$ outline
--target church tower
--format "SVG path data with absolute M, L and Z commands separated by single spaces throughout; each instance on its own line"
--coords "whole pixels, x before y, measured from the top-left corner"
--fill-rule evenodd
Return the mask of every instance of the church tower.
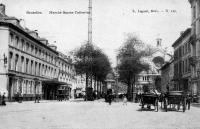
M 159 49 L 162 45 L 161 46 L 162 39 L 161 38 L 157 38 L 156 41 L 157 45 L 156 45 Z

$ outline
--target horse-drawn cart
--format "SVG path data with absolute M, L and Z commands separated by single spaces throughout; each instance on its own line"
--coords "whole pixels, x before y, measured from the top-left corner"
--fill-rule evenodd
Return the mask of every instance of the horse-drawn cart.
M 175 107 L 177 107 L 177 110 L 180 110 L 181 105 L 184 113 L 186 109 L 186 105 L 187 95 L 186 95 L 181 91 L 171 91 L 167 93 L 166 94 L 164 98 L 164 108 L 167 112 L 168 110 L 168 105 Z
M 154 106 L 156 111 L 158 111 L 158 100 L 159 98 L 157 94 L 149 93 L 145 93 L 141 94 L 141 109 L 145 108 L 144 107 L 144 105 L 148 105 L 147 106 L 150 110 L 150 106 L 153 105 Z

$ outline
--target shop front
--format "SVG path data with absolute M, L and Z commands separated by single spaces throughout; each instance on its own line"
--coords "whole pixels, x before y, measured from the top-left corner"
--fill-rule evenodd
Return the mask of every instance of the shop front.
M 65 87 L 69 86 L 68 85 L 67 83 L 63 82 L 59 82 L 59 81 L 55 79 L 51 79 L 49 80 L 45 80 L 42 82 L 42 86 L 43 90 L 42 89 L 43 93 L 43 99 L 48 100 L 57 100 L 60 93 L 61 94 L 66 94 L 68 93 Z

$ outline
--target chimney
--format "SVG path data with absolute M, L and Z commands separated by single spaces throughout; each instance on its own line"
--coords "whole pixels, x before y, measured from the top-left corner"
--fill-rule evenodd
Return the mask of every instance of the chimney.
M 48 45 L 49 44 L 47 39 L 43 38 L 38 39 L 39 41 L 46 45 Z
M 49 47 L 56 51 L 57 50 L 57 46 L 56 46 L 52 44 L 50 44 Z
M 20 21 L 16 18 L 14 17 L 5 17 L 4 19 L 8 22 L 13 24 L 17 26 L 19 26 Z
M 5 5 L 1 3 L 0 6 L 0 13 L 5 16 Z
M 37 31 L 38 30 L 33 30 L 35 31 L 31 31 L 27 32 L 30 33 L 28 34 L 35 38 L 38 39 L 39 37 Z
M 183 31 L 181 31 L 180 34 L 181 35 L 185 32 Z

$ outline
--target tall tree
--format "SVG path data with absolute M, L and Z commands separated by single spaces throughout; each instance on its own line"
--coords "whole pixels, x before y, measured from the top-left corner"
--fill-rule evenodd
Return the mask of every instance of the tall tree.
M 105 80 L 107 73 L 111 71 L 111 65 L 108 58 L 104 52 L 102 52 L 102 50 L 93 44 L 87 43 L 85 43 L 80 47 L 73 51 L 74 55 L 75 62 L 74 62 L 77 74 L 85 74 L 86 76 L 86 89 L 89 85 L 89 83 L 92 84 L 92 82 L 89 82 L 89 80 L 91 81 L 93 78 L 99 81 L 104 81 L 104 78 Z
M 119 76 L 120 81 L 121 81 L 127 84 L 128 88 L 127 89 L 128 100 L 131 101 L 132 99 L 133 84 L 135 83 L 137 74 L 144 70 L 148 70 L 149 69 L 149 65 L 142 60 L 143 57 L 148 56 L 148 53 L 150 52 L 146 52 L 144 48 L 145 46 L 145 44 L 136 36 L 132 34 L 128 34 L 127 36 L 127 40 L 123 43 L 123 46 L 119 49 L 118 58 L 119 62 L 118 66 L 117 66 L 120 77 Z

